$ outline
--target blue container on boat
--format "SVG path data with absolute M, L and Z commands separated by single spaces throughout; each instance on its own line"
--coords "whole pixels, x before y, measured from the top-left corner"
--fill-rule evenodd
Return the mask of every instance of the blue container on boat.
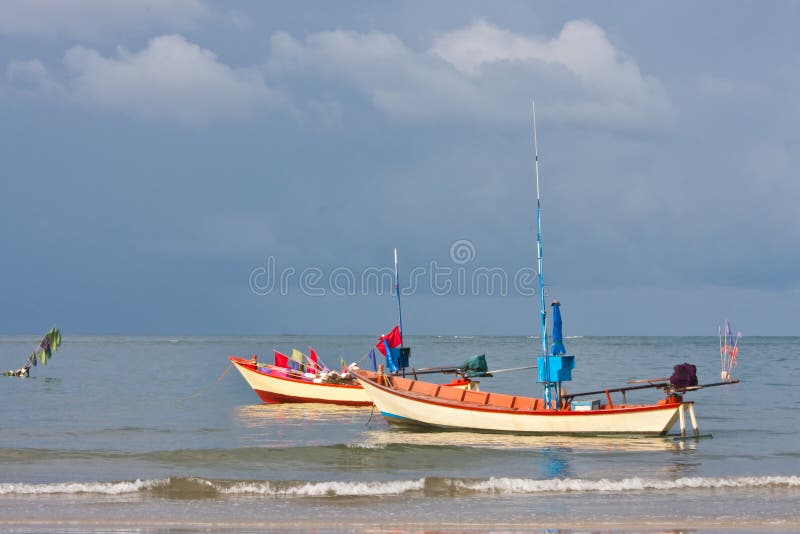
M 409 347 L 400 347 L 396 348 L 390 348 L 389 350 L 393 359 L 397 366 L 397 368 L 403 369 L 409 367 L 410 349 Z
M 410 347 L 399 347 L 398 366 L 401 368 L 406 368 L 410 366 L 409 360 L 410 358 Z
M 545 370 L 545 356 L 539 356 L 537 359 L 537 366 L 538 382 L 542 383 L 547 382 L 556 382 L 571 381 L 571 372 L 574 367 L 574 356 L 547 356 L 549 365 L 550 376 L 549 380 L 546 379 Z
M 585 400 L 573 401 L 571 404 L 572 411 L 585 411 L 600 410 L 600 401 L 597 399 L 593 399 L 591 400 Z

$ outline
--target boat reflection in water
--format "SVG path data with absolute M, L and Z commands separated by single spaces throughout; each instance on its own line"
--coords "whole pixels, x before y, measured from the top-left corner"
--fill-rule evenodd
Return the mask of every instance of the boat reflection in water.
M 366 445 L 379 446 L 394 444 L 426 446 L 446 446 L 469 447 L 506 450 L 531 450 L 558 449 L 589 452 L 596 451 L 605 451 L 618 453 L 627 452 L 662 452 L 692 450 L 696 447 L 696 440 L 683 440 L 662 436 L 577 436 L 555 435 L 526 435 L 465 432 L 432 432 L 388 429 L 366 431 L 363 435 Z
M 331 423 L 347 423 L 357 420 L 362 424 L 370 414 L 371 407 L 353 407 L 349 406 L 315 403 L 305 403 L 301 404 L 285 403 L 283 404 L 262 404 L 239 406 L 234 408 L 233 412 L 235 417 L 246 427 L 261 428 L 271 424 L 292 425 L 305 425 L 318 422 Z
M 587 470 L 592 471 L 597 478 L 615 479 L 621 477 L 617 467 L 620 458 L 637 465 L 653 474 L 659 473 L 671 477 L 692 474 L 696 468 L 695 453 L 699 440 L 660 436 L 575 436 L 553 435 L 525 435 L 467 432 L 413 431 L 393 429 L 383 430 L 370 430 L 363 432 L 361 446 L 392 450 L 398 447 L 412 448 L 425 447 L 427 451 L 440 448 L 455 457 L 496 455 L 501 465 L 507 462 L 510 455 L 517 459 L 513 461 L 521 468 L 519 476 L 523 478 L 564 479 L 574 478 Z M 623 475 L 629 477 L 640 476 L 636 469 Z M 430 455 L 419 449 L 416 458 Z M 490 476 L 513 476 L 509 474 L 489 473 Z M 522 474 L 526 469 L 533 469 L 531 473 Z M 454 449 L 460 449 L 458 453 L 453 453 Z M 472 449 L 475 453 L 466 453 Z

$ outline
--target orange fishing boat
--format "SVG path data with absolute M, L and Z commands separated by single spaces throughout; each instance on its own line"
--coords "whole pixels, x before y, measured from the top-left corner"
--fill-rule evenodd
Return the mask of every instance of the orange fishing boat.
M 548 346 L 547 328 L 542 270 L 541 207 L 539 184 L 538 148 L 534 106 L 533 115 L 537 202 L 537 249 L 542 352 L 537 358 L 538 382 L 543 385 L 543 396 L 539 398 L 457 389 L 386 373 L 354 370 L 354 374 L 385 419 L 391 424 L 425 426 L 443 429 L 540 434 L 626 434 L 665 435 L 679 420 L 683 436 L 686 432 L 686 415 L 690 419 L 695 435 L 699 435 L 693 402 L 684 400 L 684 393 L 706 387 L 732 384 L 739 381 L 723 375 L 726 381 L 712 384 L 698 385 L 695 366 L 688 364 L 676 365 L 674 374 L 668 379 L 656 379 L 647 384 L 566 395 L 562 382 L 570 381 L 576 358 L 566 354 L 563 343 L 560 303 L 553 301 L 553 344 Z M 665 392 L 665 398 L 651 404 L 628 404 L 626 392 L 647 388 L 659 388 Z M 622 403 L 613 403 L 611 393 L 623 394 Z

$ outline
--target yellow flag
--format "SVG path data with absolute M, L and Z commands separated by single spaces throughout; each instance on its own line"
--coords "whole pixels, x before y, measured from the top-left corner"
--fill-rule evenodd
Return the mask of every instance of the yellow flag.
M 304 359 L 304 354 L 300 351 L 297 349 L 293 349 L 292 352 L 290 359 L 293 361 L 300 363 L 303 363 Z

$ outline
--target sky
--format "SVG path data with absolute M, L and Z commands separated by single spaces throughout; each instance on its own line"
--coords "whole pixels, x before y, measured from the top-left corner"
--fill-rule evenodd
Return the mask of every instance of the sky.
M 561 300 L 565 335 L 713 335 L 726 317 L 746 335 L 798 335 L 800 288 L 798 143 L 800 67 L 797 2 L 473 2 L 207 2 L 200 0 L 5 0 L 0 9 L 0 334 L 39 333 L 57 324 L 66 333 L 143 335 L 378 334 L 398 321 L 391 277 L 397 247 L 405 334 L 462 335 L 536 335 L 539 329 L 536 247 L 536 193 L 532 101 L 536 108 L 546 300 Z

